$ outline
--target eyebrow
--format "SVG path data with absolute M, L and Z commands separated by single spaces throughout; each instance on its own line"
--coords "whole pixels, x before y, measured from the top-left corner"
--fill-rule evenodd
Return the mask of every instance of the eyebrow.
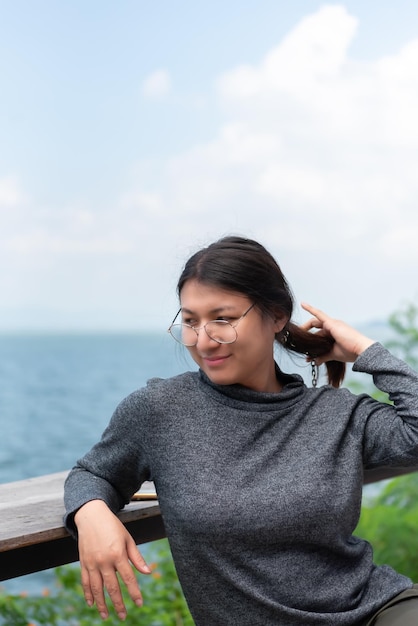
M 229 311 L 232 310 L 236 311 L 236 307 L 232 305 L 225 305 L 211 310 L 210 313 L 211 314 L 215 315 L 221 312 Z M 181 307 L 180 311 L 183 313 L 193 314 L 195 312 L 185 307 Z

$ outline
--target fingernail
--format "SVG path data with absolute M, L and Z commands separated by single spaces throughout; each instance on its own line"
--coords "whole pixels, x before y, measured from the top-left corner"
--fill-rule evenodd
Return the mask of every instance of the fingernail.
M 126 614 L 125 612 L 122 612 L 118 613 L 118 616 L 121 621 L 124 621 L 126 618 Z
M 101 611 L 100 616 L 103 620 L 107 619 L 107 613 L 103 612 L 102 613 Z
M 142 599 L 139 599 L 135 600 L 135 602 L 136 606 L 141 607 L 142 607 L 143 603 L 143 600 Z

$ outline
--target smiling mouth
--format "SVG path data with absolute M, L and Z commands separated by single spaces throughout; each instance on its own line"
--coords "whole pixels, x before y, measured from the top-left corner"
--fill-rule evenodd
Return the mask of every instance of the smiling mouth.
M 203 357 L 203 361 L 208 365 L 210 366 L 214 366 L 219 365 L 225 362 L 229 357 L 230 356 L 218 356 L 214 357 Z

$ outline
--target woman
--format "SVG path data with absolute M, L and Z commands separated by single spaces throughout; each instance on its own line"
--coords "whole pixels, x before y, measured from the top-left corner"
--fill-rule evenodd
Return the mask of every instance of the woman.
M 382 466 L 411 467 L 418 463 L 418 375 L 379 344 L 306 303 L 303 307 L 313 318 L 300 328 L 291 321 L 293 303 L 289 287 L 273 257 L 256 241 L 228 236 L 191 256 L 178 282 L 180 308 L 169 330 L 174 338 L 185 346 L 200 369 L 165 380 L 154 379 L 120 403 L 99 443 L 74 468 L 66 481 L 67 528 L 78 537 L 83 587 L 87 603 L 95 605 L 104 619 L 108 614 L 102 588 L 106 589 L 121 619 L 127 616 L 116 575 L 117 571 L 138 606 L 143 600 L 130 564 L 143 573 L 150 572 L 134 542 L 115 514 L 145 480 L 154 480 L 178 575 L 197 626 L 408 625 L 418 623 L 418 590 L 409 579 L 386 567 L 374 566 L 370 544 L 352 535 L 359 518 L 364 469 Z M 299 376 L 284 374 L 274 361 L 274 342 L 303 355 L 315 365 L 326 364 L 330 385 L 307 388 Z M 390 395 L 394 406 L 339 388 L 346 362 L 354 362 L 353 370 L 370 373 L 378 387 Z

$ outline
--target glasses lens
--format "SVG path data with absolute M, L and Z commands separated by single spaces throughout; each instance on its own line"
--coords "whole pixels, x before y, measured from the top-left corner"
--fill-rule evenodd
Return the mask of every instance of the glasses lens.
M 206 324 L 206 331 L 209 337 L 219 343 L 232 343 L 236 340 L 237 336 L 236 332 L 232 325 L 229 322 L 221 320 L 215 320 L 217 321 L 212 321 Z
M 170 331 L 171 334 L 176 341 L 186 346 L 194 346 L 197 342 L 197 335 L 191 326 L 184 324 L 175 324 L 171 326 Z

